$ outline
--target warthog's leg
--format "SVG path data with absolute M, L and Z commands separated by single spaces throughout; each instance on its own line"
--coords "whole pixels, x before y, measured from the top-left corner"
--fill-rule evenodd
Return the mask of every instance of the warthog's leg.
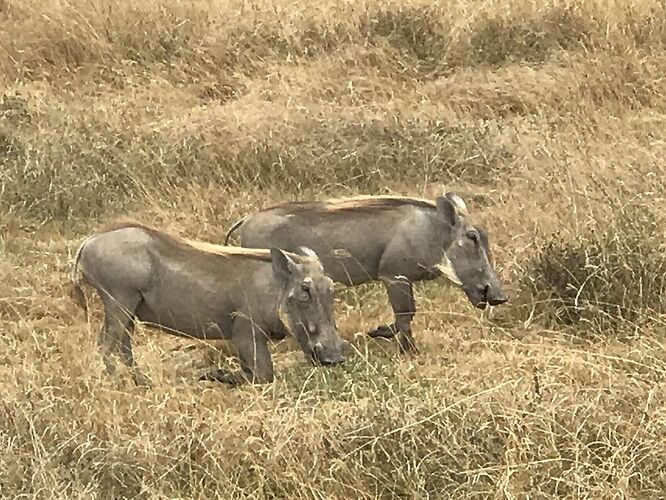
M 407 278 L 401 277 L 393 277 L 391 278 L 382 278 L 385 287 L 395 316 L 395 322 L 389 326 L 384 325 L 380 326 L 369 334 L 374 337 L 383 336 L 388 337 L 397 334 L 401 353 L 414 353 L 418 352 L 412 335 L 411 324 L 416 311 L 412 284 Z M 392 335 L 385 335 L 386 330 L 392 331 Z
M 397 332 L 397 326 L 393 323 L 389 325 L 380 325 L 373 329 L 368 332 L 368 336 L 375 338 L 385 338 L 389 339 L 394 337 Z
M 150 386 L 151 384 L 150 380 L 144 375 L 137 365 L 133 357 L 130 334 L 134 328 L 134 318 L 131 321 L 131 327 L 127 328 L 121 337 L 120 356 L 123 361 L 129 369 L 134 382 L 139 386 Z
M 116 340 L 109 333 L 109 315 L 105 312 L 103 323 L 100 329 L 97 341 L 100 353 L 107 372 L 110 376 L 115 373 L 116 367 L 111 355 L 116 349 Z
M 111 375 L 116 369 L 111 359 L 110 354 L 118 354 L 129 370 L 136 385 L 150 385 L 149 381 L 137 366 L 133 357 L 130 336 L 134 329 L 135 321 L 135 312 L 141 300 L 141 296 L 137 293 L 123 295 L 119 294 L 104 294 L 102 298 L 105 313 L 104 324 L 99 340 L 100 348 L 107 370 Z
M 274 341 L 278 341 L 282 340 L 286 338 L 288 334 L 288 330 L 282 321 L 278 321 L 277 326 L 269 332 L 269 338 Z
M 237 317 L 234 322 L 231 341 L 237 349 L 240 360 L 241 370 L 234 372 L 222 370 L 216 370 L 201 377 L 202 380 L 213 380 L 234 385 L 250 382 L 259 384 L 264 383 L 269 383 L 273 381 L 273 366 L 270 352 L 267 343 L 268 339 L 265 332 L 263 332 L 247 318 Z

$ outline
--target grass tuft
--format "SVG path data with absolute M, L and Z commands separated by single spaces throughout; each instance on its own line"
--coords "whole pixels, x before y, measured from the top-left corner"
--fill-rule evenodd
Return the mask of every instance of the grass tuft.
M 595 224 L 573 240 L 562 233 L 553 234 L 541 247 L 525 271 L 525 288 L 530 296 L 531 314 L 536 314 L 544 318 L 551 327 L 578 325 L 584 327 L 584 331 L 605 334 L 609 332 L 624 331 L 628 327 L 633 330 L 643 322 L 662 317 L 666 312 L 662 297 L 666 289 L 666 260 L 660 242 L 653 238 L 658 233 L 660 225 L 645 207 L 634 207 L 617 212 L 611 224 Z

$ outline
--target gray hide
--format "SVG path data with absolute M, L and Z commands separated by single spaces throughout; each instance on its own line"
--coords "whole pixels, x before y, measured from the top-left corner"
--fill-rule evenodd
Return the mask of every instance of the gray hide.
M 487 234 L 484 228 L 469 223 L 467 209 L 462 199 L 456 193 L 448 193 L 432 201 L 403 197 L 371 196 L 321 202 L 291 202 L 257 212 L 246 217 L 232 226 L 227 234 L 227 243 L 233 232 L 238 231 L 241 246 L 257 248 L 271 246 L 292 250 L 302 245 L 313 249 L 320 258 L 326 272 L 334 281 L 351 286 L 380 279 L 384 284 L 396 319 L 392 325 L 382 325 L 368 333 L 372 337 L 393 337 L 397 332 L 401 352 L 416 351 L 411 331 L 411 322 L 416 311 L 412 282 L 431 279 L 444 275 L 461 287 L 473 305 L 483 309 L 487 304 L 498 305 L 508 301 L 493 265 Z
M 116 369 L 110 355 L 117 354 L 130 369 L 136 384 L 149 384 L 133 359 L 130 337 L 136 319 L 175 335 L 204 339 L 230 339 L 239 352 L 241 372 L 217 374 L 213 378 L 231 383 L 250 381 L 261 383 L 273 381 L 273 366 L 266 340 L 284 338 L 286 329 L 279 316 L 281 307 L 289 319 L 291 330 L 308 359 L 316 363 L 333 364 L 343 362 L 342 343 L 335 329 L 331 291 L 333 283 L 324 273 L 320 261 L 312 251 L 305 249 L 302 255 L 289 254 L 275 248 L 254 250 L 189 242 L 138 224 L 129 224 L 101 232 L 86 239 L 78 249 L 72 270 L 73 296 L 81 306 L 85 303 L 81 283 L 90 284 L 97 290 L 104 307 L 104 322 L 98 340 L 103 359 L 109 373 Z

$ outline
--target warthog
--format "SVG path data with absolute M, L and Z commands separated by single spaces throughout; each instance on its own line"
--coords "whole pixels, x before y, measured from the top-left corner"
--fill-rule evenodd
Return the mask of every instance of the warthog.
M 265 383 L 273 381 L 273 366 L 266 340 L 284 338 L 287 330 L 279 315 L 281 308 L 286 313 L 292 332 L 306 356 L 314 363 L 335 364 L 343 361 L 342 341 L 336 333 L 331 292 L 333 281 L 324 274 L 322 265 L 314 252 L 306 248 L 299 249 L 302 255 L 291 254 L 278 249 L 247 249 L 214 245 L 182 239 L 139 224 L 125 224 L 93 235 L 84 240 L 77 250 L 71 272 L 73 298 L 85 309 L 85 299 L 81 285 L 84 281 L 97 290 L 104 307 L 104 321 L 97 341 L 107 370 L 111 375 L 116 369 L 110 355 L 117 354 L 129 368 L 136 385 L 150 385 L 149 381 L 137 367 L 133 357 L 130 336 L 136 320 L 176 335 L 201 339 L 230 339 L 238 351 L 241 368 L 237 373 L 214 372 L 207 377 L 233 384 L 245 382 Z
M 471 303 L 480 308 L 485 308 L 486 304 L 498 305 L 508 301 L 494 269 L 486 231 L 480 226 L 472 224 L 464 201 L 454 192 L 431 201 L 406 197 L 384 196 L 367 196 L 325 201 L 289 202 L 251 214 L 235 223 L 228 231 L 225 242 L 237 230 L 243 247 L 275 246 L 288 250 L 304 245 L 313 249 L 322 261 L 326 273 L 336 282 L 352 286 L 380 279 L 385 286 L 395 317 L 394 324 L 379 326 L 367 334 L 373 337 L 394 337 L 397 332 L 401 352 L 417 351 L 410 327 L 416 310 L 412 283 L 444 275 L 463 289 Z

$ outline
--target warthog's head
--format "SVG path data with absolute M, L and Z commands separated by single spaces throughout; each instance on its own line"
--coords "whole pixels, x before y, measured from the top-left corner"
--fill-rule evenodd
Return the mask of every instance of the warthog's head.
M 495 306 L 507 302 L 508 298 L 504 293 L 499 279 L 492 262 L 492 256 L 489 244 L 487 232 L 480 226 L 471 224 L 467 218 L 468 212 L 465 204 L 461 197 L 454 193 L 449 193 L 437 199 L 438 210 L 444 214 L 452 229 L 452 239 L 445 256 L 445 262 L 440 266 L 440 270 L 452 281 L 461 287 L 472 304 L 477 307 L 483 309 L 489 304 Z
M 301 248 L 302 257 L 296 261 L 279 249 L 273 248 L 271 251 L 273 270 L 277 279 L 282 285 L 285 295 L 285 309 L 293 332 L 301 348 L 311 361 L 324 365 L 338 364 L 344 361 L 342 340 L 337 333 L 334 318 L 332 293 L 333 281 L 325 275 L 322 265 L 318 257 L 311 249 Z

